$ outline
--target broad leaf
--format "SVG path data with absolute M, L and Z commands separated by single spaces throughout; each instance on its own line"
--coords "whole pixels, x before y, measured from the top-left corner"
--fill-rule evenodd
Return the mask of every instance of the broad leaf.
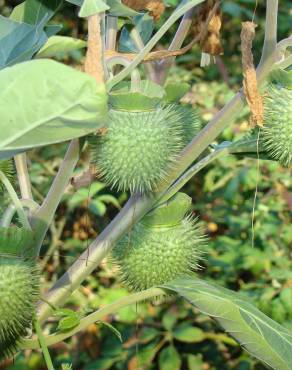
M 100 127 L 104 127 L 107 115 L 107 99 L 104 85 L 98 83 L 90 76 L 57 62 L 50 60 L 35 60 L 15 65 L 0 72 L 0 114 L 1 118 L 0 145 L 0 156 L 5 157 L 5 151 L 24 150 L 34 147 L 55 143 L 83 136 L 95 131 Z
M 71 51 L 79 49 L 86 47 L 87 43 L 85 41 L 77 39 L 71 37 L 61 36 L 51 36 L 46 43 L 39 51 L 36 55 L 37 58 L 45 58 L 57 56 L 56 55 L 61 52 L 64 53 L 72 52 Z
M 148 42 L 151 37 L 154 27 L 153 18 L 146 13 L 144 14 L 133 17 L 133 22 L 136 28 L 139 33 L 144 44 Z M 122 52 L 139 52 L 139 50 L 134 43 L 131 37 L 127 25 L 122 28 L 119 44 L 119 50 Z
M 84 0 L 78 15 L 83 18 L 86 17 L 88 17 L 99 13 L 104 12 L 109 9 L 109 7 L 104 1 L 100 0 Z
M 38 51 L 43 46 L 47 40 L 47 36 L 43 29 L 46 22 L 46 18 L 36 26 L 17 22 L 7 18 L 0 16 L 0 69 L 21 62 L 31 59 L 34 53 Z
M 176 349 L 173 345 L 169 345 L 162 350 L 159 355 L 159 370 L 177 370 L 181 369 L 181 359 L 179 354 Z
M 107 4 L 110 8 L 109 12 L 112 16 L 123 17 L 128 17 L 135 16 L 139 15 L 139 13 L 128 7 L 121 2 L 121 0 L 107 0 Z
M 34 25 L 40 23 L 45 17 L 48 21 L 51 18 L 62 3 L 62 0 L 27 0 L 15 7 L 10 16 L 10 18 L 16 21 L 28 23 Z
M 252 355 L 271 367 L 277 370 L 291 370 L 292 358 L 292 333 L 262 313 L 238 293 L 226 289 L 198 279 L 185 277 L 166 284 L 162 287 L 174 291 L 186 299 L 204 313 L 212 317 L 231 335 Z

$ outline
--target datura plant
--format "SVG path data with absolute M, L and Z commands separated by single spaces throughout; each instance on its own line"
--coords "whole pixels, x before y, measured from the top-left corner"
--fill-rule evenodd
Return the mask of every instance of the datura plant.
M 222 156 L 247 156 L 274 160 L 289 167 L 292 157 L 292 117 L 291 36 L 277 43 L 278 0 L 266 0 L 265 36 L 261 59 L 256 71 L 253 64 L 252 44 L 256 28 L 254 22 L 243 22 L 241 37 L 243 88 L 203 127 L 196 109 L 180 101 L 190 87 L 183 83 L 167 83 L 167 75 L 177 56 L 187 53 L 196 43 L 200 47 L 205 66 L 223 53 L 221 35 L 223 6 L 219 0 L 192 0 L 176 2 L 116 0 L 66 0 L 78 7 L 78 15 L 87 22 L 88 36 L 83 40 L 56 35 L 61 27 L 49 23 L 62 2 L 41 0 L 25 0 L 14 8 L 9 17 L 0 16 L 0 117 L 0 189 L 1 193 L 0 244 L 0 358 L 11 358 L 24 349 L 34 350 L 41 348 L 48 370 L 57 369 L 47 348 L 70 337 L 118 309 L 127 305 L 166 295 L 183 297 L 201 312 L 211 317 L 251 355 L 266 365 L 277 370 L 292 370 L 292 333 L 256 308 L 239 294 L 201 277 L 200 259 L 207 250 L 208 237 L 204 225 L 192 214 L 192 198 L 180 191 L 189 180 L 209 164 Z M 63 275 L 46 291 L 47 284 L 40 284 L 39 255 L 46 262 L 49 256 L 42 246 L 64 194 L 74 192 L 78 181 L 85 186 L 94 181 L 92 172 L 116 190 L 130 194 L 127 202 L 118 214 Z M 119 272 L 123 284 L 135 292 L 86 316 L 83 308 L 80 313 L 64 307 L 73 292 L 79 288 L 108 254 L 111 268 Z M 66 142 L 70 141 L 66 154 L 47 194 L 38 193 L 32 188 L 27 157 L 34 161 L 35 155 L 30 157 L 30 149 Z M 220 142 L 220 134 L 231 124 L 247 104 L 251 113 L 251 130 L 243 139 L 233 142 Z M 50 59 L 87 46 L 84 67 L 76 69 Z M 168 49 L 155 48 L 166 33 L 170 34 L 176 27 L 176 31 Z M 77 181 L 73 174 L 81 154 L 88 162 Z M 60 318 L 56 332 L 48 319 L 53 315 Z M 279 298 L 288 305 L 290 294 L 286 293 Z M 60 364 L 62 368 L 73 369 L 75 364 Z M 181 49 L 186 38 L 192 41 Z

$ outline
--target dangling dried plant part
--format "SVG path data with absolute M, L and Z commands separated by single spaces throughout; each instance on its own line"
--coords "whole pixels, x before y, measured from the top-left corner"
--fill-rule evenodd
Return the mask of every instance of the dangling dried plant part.
M 251 116 L 250 123 L 252 127 L 258 126 L 263 127 L 264 120 L 264 116 L 263 99 L 259 92 L 257 82 L 256 73 L 253 61 L 252 46 L 253 40 L 255 36 L 255 28 L 258 26 L 252 22 L 242 22 L 241 39 L 242 57 L 243 79 L 243 90 L 248 104 L 251 112 Z
M 220 32 L 222 23 L 222 14 L 220 8 L 220 0 L 208 0 L 203 4 L 201 6 L 199 11 L 196 15 L 196 19 L 193 28 L 193 32 L 196 34 L 200 34 L 206 25 L 206 21 L 215 7 L 215 11 L 212 17 L 204 34 L 200 41 L 200 45 L 202 52 L 214 56 L 223 54 L 223 48 L 221 42 Z
M 159 20 L 162 14 L 163 14 L 165 10 L 165 6 L 163 0 L 122 0 L 123 4 L 137 11 L 144 10 L 148 10 L 150 14 L 154 19 L 155 21 Z

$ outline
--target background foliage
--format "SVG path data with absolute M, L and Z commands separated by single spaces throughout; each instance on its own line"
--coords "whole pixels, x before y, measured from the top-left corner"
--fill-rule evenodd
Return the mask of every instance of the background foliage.
M 292 206 L 291 173 L 277 164 L 269 161 L 260 161 L 258 173 L 256 159 L 221 158 L 188 183 L 184 190 L 193 198 L 193 212 L 203 220 L 210 239 L 199 274 L 203 279 L 214 280 L 249 297 L 263 311 L 275 320 L 292 329 L 292 272 L 291 265 L 292 227 L 291 222 Z M 54 346 L 52 353 L 57 363 L 73 362 L 74 368 L 86 370 L 124 369 L 197 370 L 259 370 L 265 368 L 241 350 L 235 342 L 218 328 L 209 318 L 201 314 L 182 301 L 178 303 L 169 298 L 124 309 L 114 315 L 105 318 L 105 322 L 93 325 L 67 342 Z M 46 241 L 44 250 L 49 250 L 48 256 L 41 261 L 43 268 L 43 288 L 50 286 L 112 218 L 127 198 L 127 194 L 115 193 L 99 182 L 80 190 L 72 197 L 72 189 L 68 189 Z M 224 12 L 223 39 L 225 53 L 217 65 L 204 69 L 199 68 L 200 52 L 195 46 L 192 52 L 178 58 L 176 66 L 172 68 L 169 80 L 189 82 L 193 87 L 183 100 L 197 108 L 204 122 L 208 121 L 230 98 L 240 85 L 241 79 L 240 48 L 240 22 L 251 19 L 254 7 L 254 0 L 224 1 L 223 8 Z M 126 290 L 119 282 L 109 260 L 105 260 L 102 265 L 73 296 L 69 303 L 70 307 L 84 314 L 127 294 Z M 35 198 L 40 201 L 47 191 L 60 163 L 65 150 L 65 145 L 54 145 L 29 152 L 30 170 Z M 63 24 L 62 34 L 86 39 L 86 30 L 73 5 L 66 5 L 52 21 Z M 4 370 L 46 369 L 40 353 L 27 351 L 24 355 L 17 357 L 14 364 L 6 364 Z M 289 35 L 292 13 L 292 5 L 289 0 L 280 1 L 279 26 L 279 39 Z M 241 137 L 247 130 L 247 115 L 244 111 L 236 123 L 224 132 L 221 139 L 228 140 Z M 259 58 L 263 37 L 264 1 L 260 1 L 258 7 L 255 20 L 258 24 L 254 50 L 255 60 Z M 70 54 L 58 56 L 66 63 L 80 67 L 84 51 L 78 50 Z M 8 15 L 11 9 L 18 1 L 0 1 L 1 15 Z M 252 248 L 252 210 L 256 185 L 258 189 L 255 213 L 254 244 Z M 161 42 L 167 44 L 171 35 L 171 29 Z M 111 323 L 121 334 L 121 339 L 113 328 L 106 323 Z M 79 171 L 87 159 L 85 155 L 80 163 Z M 57 327 L 57 319 L 51 323 L 52 329 Z M 169 15 L 167 11 L 156 27 Z M 177 0 L 168 0 L 169 5 L 175 5 Z

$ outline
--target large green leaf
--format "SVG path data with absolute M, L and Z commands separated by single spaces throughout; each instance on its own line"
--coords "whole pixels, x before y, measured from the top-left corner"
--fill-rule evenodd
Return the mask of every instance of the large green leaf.
M 292 370 L 292 333 L 262 313 L 244 298 L 239 294 L 234 292 L 199 279 L 186 277 L 174 281 L 166 284 L 162 287 L 174 291 L 186 299 L 204 313 L 212 317 L 231 335 L 252 355 L 271 367 L 277 370 Z
M 43 145 L 55 143 L 86 135 L 105 125 L 107 110 L 107 99 L 104 85 L 98 83 L 90 76 L 57 62 L 43 59 L 45 60 L 36 60 L 18 64 L 0 71 L 0 114 L 1 118 L 0 145 L 1 156 L 5 157 L 5 151 L 23 150 Z
M 16 22 L 16 21 L 0 16 L 0 69 L 32 58 L 34 53 L 38 51 L 47 40 L 47 36 L 43 29 L 46 19 L 42 22 L 35 26 L 29 24 Z
M 105 11 L 109 9 L 109 7 L 104 1 L 100 0 L 84 0 L 78 15 L 81 17 L 85 18 Z
M 39 51 L 36 55 L 37 58 L 45 58 L 57 56 L 56 55 L 61 52 L 64 53 L 72 52 L 71 51 L 79 49 L 86 47 L 87 43 L 83 40 L 77 39 L 71 37 L 63 36 L 51 36 L 46 43 Z
M 28 23 L 34 25 L 40 23 L 45 17 L 48 21 L 52 17 L 63 1 L 61 0 L 27 0 L 14 8 L 10 16 L 10 18 L 16 21 Z

